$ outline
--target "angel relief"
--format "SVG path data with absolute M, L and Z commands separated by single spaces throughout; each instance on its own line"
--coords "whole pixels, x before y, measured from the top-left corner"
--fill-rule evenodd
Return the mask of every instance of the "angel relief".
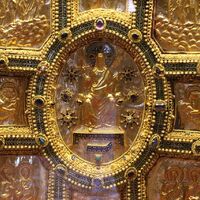
M 132 58 L 125 52 L 121 49 L 105 42 L 96 42 L 88 46 L 78 50 L 69 58 L 67 63 L 64 67 L 58 80 L 57 93 L 58 100 L 56 104 L 59 127 L 63 138 L 71 150 L 80 156 L 92 162 L 107 162 L 116 158 L 126 151 L 132 142 L 138 132 L 143 110 L 144 97 L 143 82 L 137 67 Z

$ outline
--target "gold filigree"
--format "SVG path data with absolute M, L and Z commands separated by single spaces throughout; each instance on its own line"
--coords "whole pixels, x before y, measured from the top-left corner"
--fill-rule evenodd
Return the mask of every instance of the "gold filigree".
M 128 100 L 132 102 L 133 102 L 137 101 L 140 96 L 141 96 L 144 91 L 140 91 L 139 93 L 138 89 L 135 88 L 137 87 L 131 86 L 133 87 L 129 88 L 127 95 L 124 96 L 126 96 L 126 100 Z
M 76 68 L 71 66 L 67 68 L 64 74 L 65 78 L 65 82 L 73 83 L 78 81 L 80 76 L 81 76 L 81 75 L 80 71 L 81 72 L 79 68 Z
M 73 95 L 74 97 L 74 92 L 70 89 L 68 88 L 64 90 L 61 92 L 61 97 L 62 101 L 67 102 L 65 103 L 69 103 L 72 99 Z
M 199 131 L 185 130 L 175 130 L 177 129 L 174 130 L 166 135 L 165 138 L 166 140 L 170 141 L 174 141 L 187 142 L 185 141 L 189 142 L 193 142 L 193 140 L 198 140 L 199 136 Z
M 129 66 L 130 67 L 125 67 L 120 73 L 121 79 L 123 79 L 125 83 L 128 83 L 133 81 L 136 76 L 137 78 L 137 72 L 134 68 Z
M 45 123 L 48 123 L 48 131 L 47 135 L 51 135 L 51 139 L 52 143 L 59 155 L 63 160 L 66 165 L 82 174 L 82 169 L 88 169 L 83 173 L 95 177 L 99 177 L 99 173 L 103 173 L 105 177 L 114 173 L 118 173 L 117 169 L 118 171 L 123 166 L 129 166 L 131 162 L 135 161 L 136 156 L 143 146 L 145 141 L 144 139 L 147 135 L 147 131 L 141 129 L 142 137 L 138 137 L 137 142 L 135 142 L 133 146 L 125 154 L 127 159 L 125 160 L 121 157 L 115 161 L 115 160 L 109 164 L 101 165 L 100 170 L 96 168 L 95 164 L 89 163 L 77 156 L 76 159 L 71 160 L 71 151 L 65 147 L 65 145 L 62 140 L 58 139 L 57 135 L 58 131 L 58 127 L 57 127 L 56 123 L 52 123 L 52 120 L 55 116 L 55 112 L 53 112 L 54 108 L 52 107 L 48 107 L 48 106 L 44 108 L 44 116 L 47 117 L 47 122 L 45 119 Z M 64 51 L 64 47 L 60 53 L 62 58 L 67 56 L 69 51 L 70 52 L 74 51 L 81 44 L 83 45 L 88 43 L 89 40 L 93 40 L 97 37 L 98 33 L 94 32 L 86 32 L 83 41 L 80 37 L 76 37 L 74 41 Z M 137 61 L 138 66 L 139 66 L 141 71 L 147 71 L 143 73 L 149 84 L 154 81 L 151 78 L 153 75 L 147 63 L 148 62 L 144 62 L 144 57 L 138 48 L 131 50 L 131 54 Z M 57 56 L 51 68 L 49 72 L 50 76 L 46 83 L 52 91 L 52 86 L 56 87 L 54 81 L 55 80 L 54 76 L 56 73 L 51 74 L 52 72 L 51 70 L 56 71 L 60 68 L 61 57 Z M 150 119 L 150 110 L 152 105 L 152 101 L 153 95 L 148 97 L 149 106 L 147 108 L 144 117 L 147 117 L 149 119 L 144 127 L 150 127 L 146 125 L 148 124 Z M 126 41 L 120 36 L 119 38 L 114 31 L 112 34 L 106 31 L 105 32 L 105 38 L 110 38 L 114 34 L 117 39 L 116 43 L 123 45 L 122 41 Z M 46 90 L 43 92 L 47 95 L 47 99 L 52 99 L 52 92 L 48 92 Z M 149 87 L 144 91 L 148 91 L 148 93 L 152 93 L 152 91 L 156 89 L 153 87 Z M 32 89 L 33 94 L 35 89 Z M 76 46 L 72 45 L 76 43 Z M 129 48 L 126 45 L 125 48 Z M 69 81 L 67 84 L 71 84 Z M 79 78 L 76 80 L 80 80 Z
M 127 128 L 134 129 L 135 125 L 139 125 L 139 116 L 137 112 L 135 111 L 137 110 L 128 109 L 130 110 L 126 110 L 125 113 L 121 114 L 121 125 L 122 123 L 124 127 Z
M 117 12 L 113 10 L 103 9 L 99 9 L 91 10 L 83 12 L 78 12 L 77 8 L 74 8 L 74 16 L 72 20 L 72 25 L 76 25 L 80 23 L 80 21 L 88 21 L 92 19 L 96 19 L 100 17 L 102 17 L 107 20 L 108 19 L 112 19 L 112 20 L 117 22 L 119 21 L 127 23 L 127 25 L 130 24 L 132 25 L 134 23 L 135 19 L 135 11 L 131 16 L 130 13 L 124 12 Z
M 78 119 L 75 112 L 68 108 L 67 108 L 65 112 L 66 113 L 61 113 L 62 117 L 58 120 L 60 120 L 62 124 L 63 125 L 69 129 L 76 124 L 77 119 Z

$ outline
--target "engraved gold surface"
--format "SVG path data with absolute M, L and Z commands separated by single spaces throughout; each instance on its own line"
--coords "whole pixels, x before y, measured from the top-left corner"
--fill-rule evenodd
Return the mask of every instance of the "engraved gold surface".
M 42 45 L 48 37 L 50 33 L 50 7 L 51 1 L 47 0 L 42 1 L 34 0 L 2 0 L 1 4 L 0 13 L 0 47 L 25 47 L 38 48 L 42 46 Z
M 145 18 L 144 30 L 148 33 L 144 35 L 149 45 L 154 49 L 154 52 L 159 58 L 164 63 L 176 61 L 185 61 L 187 60 L 191 62 L 200 60 L 199 51 L 198 52 L 199 44 L 197 47 L 196 45 L 199 41 L 198 29 L 199 27 L 199 20 L 195 21 L 194 19 L 187 19 L 189 14 L 188 13 L 192 13 L 190 16 L 199 15 L 199 3 L 197 0 L 193 1 L 174 1 L 166 0 L 161 2 L 156 0 L 149 0 L 148 3 L 148 9 L 146 9 L 146 13 L 148 17 Z M 172 21 L 172 22 L 169 21 L 169 17 L 177 8 L 180 9 L 182 5 L 183 8 L 181 13 L 172 16 L 174 17 L 176 22 Z M 180 16 L 184 16 L 188 15 L 182 19 L 182 24 L 179 20 Z M 159 37 L 158 34 L 161 34 L 163 31 L 165 35 Z M 159 26 L 156 28 L 157 21 Z M 186 34 L 185 39 L 183 37 L 184 34 Z M 193 5 L 197 5 L 194 9 Z M 195 33 L 192 32 L 196 29 Z M 173 6 L 167 6 L 175 4 Z M 178 30 L 178 35 L 176 34 Z M 194 45 L 194 40 L 196 41 Z M 160 20 L 159 22 L 156 20 Z M 171 10 L 171 12 L 168 11 Z
M 0 161 L 0 175 L 1 173 L 0 180 L 0 199 L 4 200 L 13 199 L 26 199 L 35 200 L 33 199 L 41 200 L 45 199 L 47 197 L 46 193 L 47 189 L 48 171 L 43 165 L 42 161 L 39 157 L 35 156 L 28 156 L 24 155 L 26 156 L 1 156 Z
M 177 111 L 176 128 L 181 129 L 199 130 L 200 129 L 199 118 L 200 120 L 199 105 L 200 107 L 199 98 L 200 92 L 199 83 L 197 82 L 191 83 L 187 83 L 181 82 L 183 83 L 176 83 L 175 88 L 175 92 L 177 103 Z
M 158 199 L 162 200 L 175 199 L 198 199 L 200 194 L 199 193 L 199 161 L 198 161 L 179 159 L 171 158 L 173 159 L 167 158 L 161 158 L 152 170 L 148 176 L 148 199 L 152 200 L 156 200 Z
M 0 125 L 25 125 L 26 123 L 26 118 L 24 114 L 25 110 L 25 92 L 27 85 L 27 81 L 22 78 L 14 77 L 13 78 L 5 77 L 1 76 L 0 79 Z
M 162 1 L 155 1 L 155 18 L 154 25 L 153 29 L 155 29 L 154 36 L 162 50 L 165 52 L 192 52 L 190 51 L 196 52 L 200 50 L 200 38 L 199 31 L 200 31 L 199 27 L 200 23 L 199 19 L 200 13 L 200 4 L 198 0 L 191 1 L 189 0 L 166 0 Z

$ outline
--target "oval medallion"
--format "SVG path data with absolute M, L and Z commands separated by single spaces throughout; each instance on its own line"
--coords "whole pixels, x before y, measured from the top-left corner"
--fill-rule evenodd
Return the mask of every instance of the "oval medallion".
M 121 48 L 110 43 L 101 41 L 92 43 L 79 49 L 70 55 L 67 61 L 64 63 L 58 79 L 56 91 L 56 107 L 57 119 L 60 132 L 64 141 L 73 152 L 84 159 L 93 163 L 99 164 L 111 161 L 123 154 L 131 145 L 137 134 L 141 124 L 144 107 L 144 100 L 145 100 L 143 79 L 133 58 Z

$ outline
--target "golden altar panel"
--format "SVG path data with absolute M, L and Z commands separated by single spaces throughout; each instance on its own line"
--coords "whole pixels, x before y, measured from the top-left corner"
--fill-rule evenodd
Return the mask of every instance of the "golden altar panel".
M 34 0 L 3 0 L 0 10 L 0 147 L 0 199 L 83 200 L 103 199 L 122 200 L 170 199 L 199 199 L 199 160 L 200 150 L 199 99 L 200 95 L 199 90 L 200 57 L 199 50 L 199 2 L 195 0 L 163 0 L 115 0 L 111 1 L 97 0 L 46 0 L 42 1 Z

